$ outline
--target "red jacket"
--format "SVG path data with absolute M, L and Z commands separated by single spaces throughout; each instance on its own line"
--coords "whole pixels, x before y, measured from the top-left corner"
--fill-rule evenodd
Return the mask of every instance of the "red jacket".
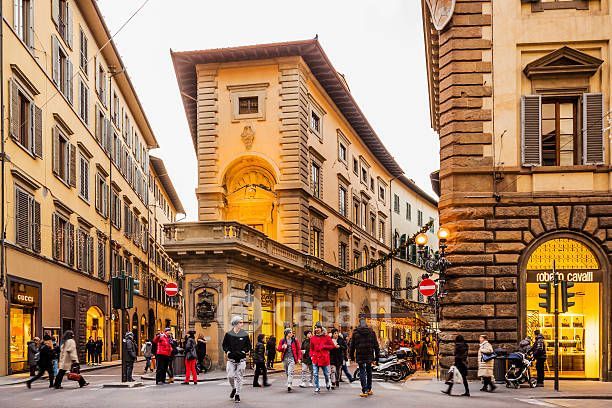
M 157 345 L 157 349 L 156 354 L 161 355 L 167 356 L 171 356 L 172 354 L 172 346 L 171 346 L 169 338 L 165 334 L 161 334 L 156 336 L 153 340 L 153 342 Z
M 297 364 L 301 359 L 301 350 L 299 342 L 297 339 L 293 338 L 293 340 L 291 344 L 292 352 L 293 352 L 294 362 Z M 284 361 L 286 351 L 288 350 L 284 349 L 283 350 L 283 346 L 286 342 L 286 339 L 282 339 L 279 343 L 277 350 L 282 353 L 281 360 L 282 361 Z
M 335 346 L 331 338 L 325 333 L 321 335 L 313 335 L 310 340 L 310 354 L 312 361 L 313 365 L 322 366 L 330 366 L 330 350 L 334 349 Z

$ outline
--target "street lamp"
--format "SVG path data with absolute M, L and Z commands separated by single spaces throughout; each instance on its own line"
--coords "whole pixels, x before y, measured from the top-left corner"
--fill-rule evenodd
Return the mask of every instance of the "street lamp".
M 422 247 L 427 244 L 428 240 L 428 238 L 426 234 L 425 233 L 421 233 L 417 235 L 415 239 L 415 243 L 420 247 Z

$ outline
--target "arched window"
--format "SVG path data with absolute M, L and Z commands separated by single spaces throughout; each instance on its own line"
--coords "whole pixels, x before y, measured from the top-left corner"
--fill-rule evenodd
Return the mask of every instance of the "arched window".
M 413 290 L 409 288 L 411 288 L 413 284 L 412 283 L 412 277 L 409 273 L 406 277 L 406 299 L 411 300 L 413 300 Z
M 394 275 L 393 288 L 395 289 L 399 289 L 401 285 L 401 279 L 400 274 L 396 272 Z M 400 298 L 401 294 L 400 295 L 400 291 L 396 290 L 393 293 L 393 297 L 396 298 Z

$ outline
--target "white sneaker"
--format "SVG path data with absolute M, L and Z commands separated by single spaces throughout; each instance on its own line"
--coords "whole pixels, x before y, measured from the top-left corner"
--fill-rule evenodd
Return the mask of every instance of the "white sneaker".
M 306 388 L 307 386 L 307 384 L 305 383 L 300 383 L 299 386 L 301 388 Z

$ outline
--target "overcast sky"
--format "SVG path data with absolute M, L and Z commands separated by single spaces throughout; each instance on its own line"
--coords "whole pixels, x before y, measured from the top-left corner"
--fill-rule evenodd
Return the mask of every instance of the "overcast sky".
M 151 153 L 163 159 L 186 210 L 188 220 L 197 220 L 195 192 L 197 181 L 195 154 L 169 53 L 170 49 L 178 51 L 226 47 L 314 38 L 316 34 L 335 68 L 346 77 L 354 97 L 379 136 L 409 177 L 432 195 L 428 174 L 439 167 L 439 140 L 430 127 L 426 67 L 424 57 L 420 1 L 408 0 L 312 0 L 307 3 L 302 2 L 263 0 L 252 1 L 178 0 L 172 1 L 150 0 L 140 13 L 114 38 L 161 148 Z M 113 34 L 145 0 L 97 0 L 109 28 Z

